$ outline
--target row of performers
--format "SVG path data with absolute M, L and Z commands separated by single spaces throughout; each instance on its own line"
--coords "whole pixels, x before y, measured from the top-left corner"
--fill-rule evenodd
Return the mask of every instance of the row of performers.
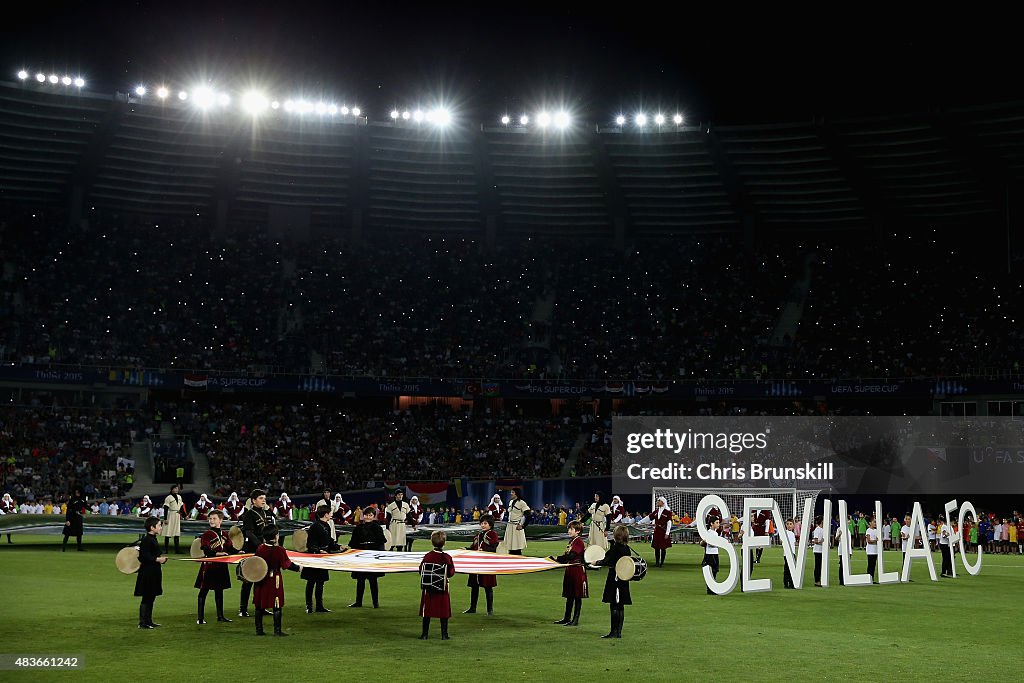
M 254 585 L 242 579 L 238 617 L 249 617 L 249 601 L 252 596 L 257 635 L 264 635 L 263 616 L 273 615 L 275 635 L 286 635 L 281 628 L 284 597 L 283 570 L 300 571 L 278 542 L 279 532 L 262 491 L 253 491 L 252 505 L 243 515 L 244 546 L 237 550 L 222 527 L 223 512 L 213 510 L 208 517 L 210 527 L 200 538 L 201 549 L 208 558 L 248 552 L 263 558 L 269 567 L 266 577 Z M 451 614 L 449 583 L 455 572 L 451 557 L 443 552 L 447 537 L 442 530 L 431 534 L 432 550 L 425 554 L 420 566 L 422 593 L 419 613 L 423 620 L 422 640 L 428 637 L 430 618 L 440 619 L 442 639 L 448 639 L 447 624 Z M 167 561 L 156 538 L 163 530 L 162 520 L 152 517 L 146 520 L 146 534 L 140 544 L 140 565 L 134 594 L 140 598 L 139 629 L 151 629 L 160 626 L 152 621 L 155 598 L 162 594 L 161 565 Z M 308 530 L 307 552 L 330 553 L 348 549 L 385 550 L 383 528 L 369 509 L 364 512 L 364 521 L 354 528 L 349 547 L 339 545 L 332 527 L 333 513 L 327 505 L 316 507 L 315 520 Z M 584 565 L 585 544 L 582 537 L 583 524 L 574 521 L 568 525 L 569 541 L 565 554 L 550 559 L 567 565 L 561 595 L 566 601 L 564 617 L 555 624 L 578 627 L 583 598 L 589 598 L 589 586 Z M 621 638 L 625 605 L 631 604 L 629 582 L 618 579 L 613 568 L 618 559 L 630 556 L 628 529 L 618 525 L 604 558 L 590 567 L 608 567 L 608 572 L 602 600 L 610 606 L 611 629 L 603 638 Z M 227 564 L 201 563 L 195 586 L 199 590 L 196 624 L 205 624 L 205 606 L 210 591 L 214 593 L 218 622 L 231 622 L 224 614 L 223 592 L 231 586 Z M 306 613 L 329 613 L 323 602 L 323 589 L 330 576 L 327 569 L 301 568 L 301 576 L 306 582 Z M 494 591 L 498 578 L 492 575 L 468 575 L 472 603 L 464 614 L 476 614 L 481 588 L 485 594 L 487 615 L 494 615 Z M 495 553 L 500 542 L 491 517 L 486 515 L 480 519 L 480 531 L 468 549 Z M 357 581 L 356 600 L 349 607 L 362 608 L 366 584 L 369 584 L 373 608 L 379 608 L 378 574 L 359 571 L 351 575 Z M 523 526 L 515 523 L 515 510 L 528 510 L 515 491 L 512 497 L 510 528 L 522 533 Z

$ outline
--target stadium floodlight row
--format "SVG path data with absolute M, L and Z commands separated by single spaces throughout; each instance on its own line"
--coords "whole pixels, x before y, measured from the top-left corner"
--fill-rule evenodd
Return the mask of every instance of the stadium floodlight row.
M 239 94 L 238 99 L 242 111 L 252 116 L 258 116 L 267 112 L 282 110 L 290 114 L 361 118 L 363 114 L 361 107 L 322 101 L 310 101 L 302 98 L 281 100 L 271 98 L 259 90 L 250 90 Z M 614 126 L 619 130 L 631 129 L 638 132 L 680 129 L 684 124 L 684 116 L 678 112 L 669 117 L 661 111 L 650 115 L 641 110 L 628 117 L 621 113 L 614 117 Z M 574 117 L 566 110 L 552 112 L 541 110 L 531 115 L 525 112 L 515 118 L 506 113 L 498 119 L 503 127 L 565 130 L 574 123 Z M 176 90 L 176 98 L 180 104 L 194 107 L 205 112 L 227 109 L 234 100 L 231 94 L 208 85 L 199 85 L 189 89 Z M 392 109 L 389 116 L 394 123 L 429 124 L 442 129 L 453 123 L 454 115 L 447 107 L 439 106 L 426 109 Z M 82 89 L 86 84 L 82 77 L 61 76 L 38 72 L 33 79 L 43 86 L 62 84 Z M 160 85 L 153 92 L 159 101 L 173 103 L 175 91 L 165 85 Z M 141 103 L 150 93 L 150 88 L 143 82 L 132 87 L 131 99 Z M 16 73 L 22 84 L 30 84 L 32 79 L 29 71 L 23 68 Z

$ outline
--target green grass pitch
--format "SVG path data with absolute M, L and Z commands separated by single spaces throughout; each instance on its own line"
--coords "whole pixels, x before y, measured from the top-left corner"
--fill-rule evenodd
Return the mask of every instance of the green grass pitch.
M 0 655 L 75 655 L 85 658 L 80 672 L 0 670 L 0 681 L 249 680 L 319 678 L 342 680 L 393 678 L 403 681 L 543 681 L 568 679 L 613 681 L 858 680 L 1022 680 L 1020 659 L 1001 645 L 1016 631 L 1024 574 L 1024 556 L 986 555 L 981 575 L 972 578 L 958 566 L 959 579 L 929 582 L 923 562 L 915 560 L 912 584 L 844 588 L 839 585 L 835 552 L 829 556 L 833 587 L 783 591 L 781 550 L 769 548 L 753 575 L 774 580 L 770 593 L 706 596 L 699 568 L 701 549 L 681 544 L 669 550 L 667 567 L 650 570 L 647 579 L 632 586 L 634 604 L 627 608 L 622 640 L 599 640 L 609 629 L 608 608 L 599 601 L 606 571 L 590 572 L 592 598 L 585 600 L 578 629 L 551 624 L 562 616 L 561 571 L 498 578 L 494 616 L 460 614 L 469 605 L 465 576 L 457 576 L 452 585 L 451 641 L 441 642 L 435 621 L 429 642 L 419 642 L 418 579 L 413 573 L 381 578 L 381 609 L 347 609 L 354 596 L 354 583 L 347 574 L 333 573 L 324 595 L 332 614 L 304 614 L 303 580 L 287 572 L 284 628 L 292 638 L 255 637 L 252 619 L 238 619 L 238 582 L 224 597 L 232 624 L 195 625 L 195 564 L 169 561 L 163 572 L 164 595 L 157 599 L 154 615 L 162 629 L 137 630 L 138 599 L 133 597 L 134 578 L 115 571 L 115 552 L 136 537 L 93 537 L 84 553 L 60 551 L 55 539 L 15 534 L 13 546 L 0 536 L 0 571 L 4 611 L 0 624 Z M 534 556 L 561 553 L 565 544 L 535 542 L 526 551 Z M 863 551 L 855 555 L 853 569 L 864 571 Z M 651 563 L 652 549 L 637 544 L 642 555 Z M 215 615 L 212 595 L 207 604 L 207 621 Z M 899 553 L 887 553 L 891 570 Z M 814 561 L 808 556 L 808 580 Z

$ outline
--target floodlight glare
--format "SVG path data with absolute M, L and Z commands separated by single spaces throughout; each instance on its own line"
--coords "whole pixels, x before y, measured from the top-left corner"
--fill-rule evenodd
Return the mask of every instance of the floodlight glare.
M 660 126 L 664 124 L 665 123 L 665 119 L 664 115 L 660 114 L 656 114 L 655 118 L 654 120 L 656 125 Z
M 357 117 L 361 115 L 361 111 L 359 107 L 353 107 L 351 111 L 352 115 Z
M 85 80 L 80 77 L 78 77 L 74 79 L 74 85 L 79 88 L 81 88 L 85 86 Z
M 57 75 L 53 74 L 51 74 L 48 79 L 50 83 L 55 84 L 59 83 L 59 79 Z
M 28 77 L 28 73 L 24 70 L 20 70 L 17 75 L 20 80 L 26 80 Z
M 540 112 L 537 117 L 537 125 L 543 128 L 548 126 L 551 122 L 551 116 L 546 112 Z
M 65 75 L 66 76 L 63 76 L 61 80 L 62 84 L 66 86 L 70 86 L 72 84 L 72 80 L 69 76 Z
M 315 106 L 315 110 L 317 114 L 323 115 L 326 113 L 327 109 L 326 105 L 322 101 Z
M 397 120 L 399 117 L 399 112 L 396 110 L 392 110 L 390 115 L 393 120 Z
M 681 125 L 683 122 L 683 116 L 677 113 L 673 117 L 673 122 L 677 125 Z
M 570 120 L 569 114 L 565 111 L 561 111 L 556 114 L 554 118 L 554 122 L 557 127 L 561 129 L 568 127 Z
M 145 87 L 141 85 L 140 85 L 135 88 L 135 94 L 140 97 L 145 95 L 147 91 Z
M 265 110 L 268 105 L 268 100 L 261 92 L 255 91 L 248 91 L 243 96 L 241 103 L 244 110 L 253 115 L 257 115 Z
M 616 125 L 620 126 L 624 125 L 626 120 L 624 116 L 623 115 L 620 115 L 616 116 L 615 121 Z
M 338 111 L 338 107 L 336 105 L 332 104 L 328 106 L 328 113 L 333 116 L 333 115 L 337 115 Z
M 340 113 L 347 116 L 349 113 L 349 109 L 348 107 L 343 105 L 340 110 Z
M 418 109 L 413 112 L 413 120 L 418 123 L 423 121 L 425 117 L 424 112 Z
M 434 124 L 440 127 L 446 127 L 451 123 L 452 117 L 450 112 L 445 108 L 439 108 L 434 111 Z
M 179 100 L 183 101 L 187 100 L 189 95 L 187 91 L 179 91 L 178 96 Z
M 202 109 L 208 108 L 214 104 L 215 100 L 215 94 L 209 87 L 203 86 L 193 90 L 192 97 L 196 106 Z
M 292 111 L 294 107 L 294 103 L 290 100 L 286 100 L 284 104 L 284 107 L 285 111 L 290 112 Z
M 520 125 L 524 126 L 528 125 L 530 120 L 527 114 L 522 114 L 519 120 L 520 124 Z
M 44 83 L 46 79 L 45 75 L 39 72 L 36 76 L 36 80 L 41 83 Z
M 509 125 L 510 121 L 510 117 L 507 115 L 503 115 L 500 120 L 503 125 Z
M 639 113 L 635 115 L 634 121 L 637 126 L 642 127 L 647 124 L 647 117 L 644 113 Z
M 278 101 L 273 101 L 271 104 L 271 108 L 275 110 L 279 109 L 281 105 Z
M 222 106 L 226 106 L 230 104 L 230 96 L 223 93 L 218 96 L 218 103 Z
M 157 91 L 157 95 L 159 99 L 164 99 L 168 97 L 169 93 L 168 89 L 165 87 L 160 87 Z
M 402 119 L 405 120 L 409 120 L 411 117 L 411 113 L 408 111 L 403 111 L 402 114 Z

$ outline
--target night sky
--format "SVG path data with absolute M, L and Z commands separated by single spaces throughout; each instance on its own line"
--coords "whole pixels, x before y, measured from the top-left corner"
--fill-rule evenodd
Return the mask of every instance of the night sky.
M 138 81 L 154 87 L 160 80 L 186 89 L 204 77 L 222 88 L 241 90 L 251 84 L 265 88 L 272 97 L 321 97 L 361 105 L 371 119 L 384 119 L 393 107 L 429 106 L 439 94 L 463 120 L 492 121 L 499 116 L 565 105 L 586 121 L 605 122 L 621 111 L 681 111 L 690 122 L 744 123 L 888 113 L 959 104 L 989 103 L 1021 97 L 1020 57 L 1009 17 L 942 14 L 946 5 L 920 6 L 921 17 L 895 17 L 882 5 L 824 11 L 837 5 L 821 3 L 788 13 L 710 10 L 692 3 L 383 3 L 317 2 L 241 3 L 210 0 L 206 2 L 48 3 L 23 8 L 6 23 L 0 48 L 9 81 L 19 68 L 81 72 L 92 91 L 128 90 Z

